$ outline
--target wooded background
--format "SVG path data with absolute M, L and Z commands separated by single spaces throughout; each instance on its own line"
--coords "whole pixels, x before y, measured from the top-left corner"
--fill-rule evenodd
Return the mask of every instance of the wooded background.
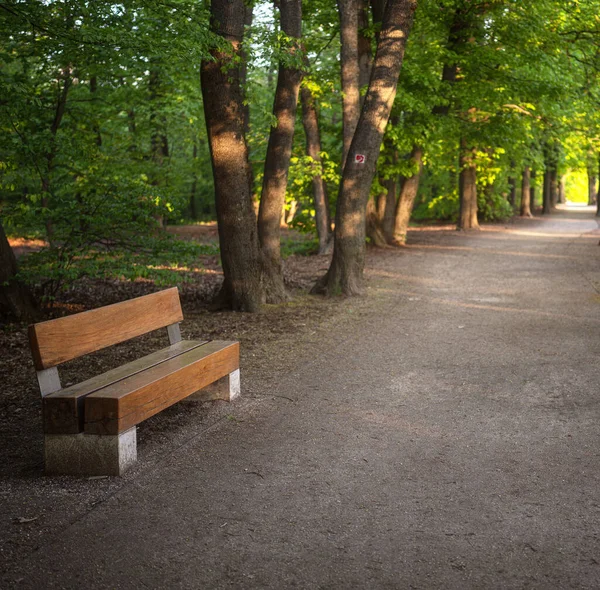
M 191 264 L 205 246 L 173 239 L 162 230 L 166 225 L 217 220 L 224 281 L 218 299 L 222 306 L 250 311 L 287 298 L 282 272 L 280 224 L 314 234 L 314 251 L 334 251 L 329 271 L 315 286 L 314 292 L 361 294 L 365 246 L 402 246 L 411 220 L 450 220 L 461 229 L 477 228 L 479 222 L 548 212 L 566 198 L 596 203 L 600 147 L 600 2 L 596 0 L 370 0 L 286 0 L 246 2 L 242 0 L 92 1 L 14 0 L 0 3 L 0 317 L 22 319 L 39 317 L 39 307 L 82 276 L 154 276 L 163 269 Z M 44 247 L 17 262 L 6 236 L 42 239 Z

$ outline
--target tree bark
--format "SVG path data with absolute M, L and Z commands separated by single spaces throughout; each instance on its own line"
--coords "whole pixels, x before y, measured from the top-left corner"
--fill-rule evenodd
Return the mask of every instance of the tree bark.
M 359 78 L 359 91 L 367 88 L 369 83 L 372 65 L 371 39 L 366 35 L 366 31 L 369 25 L 369 9 L 368 0 L 358 0 L 358 12 L 357 16 L 358 22 L 358 56 Z M 363 106 L 365 93 L 360 98 L 360 108 Z
M 39 318 L 39 310 L 35 301 L 28 287 L 16 279 L 17 269 L 17 262 L 4 230 L 1 220 L 0 221 L 0 320 L 35 321 Z
M 383 189 L 382 193 L 378 195 L 377 208 L 378 220 L 386 240 L 387 244 L 393 243 L 394 228 L 395 220 L 395 213 L 397 197 L 397 177 L 380 180 Z M 397 154 L 394 154 L 394 159 L 397 159 Z
M 365 214 L 371 186 L 375 174 L 378 155 L 395 96 L 406 43 L 413 21 L 417 0 L 387 0 L 369 87 L 348 155 L 342 178 L 337 206 L 333 258 L 327 273 L 316 284 L 313 291 L 329 294 L 357 295 L 363 293 L 363 276 L 365 257 Z
M 343 118 L 343 144 L 342 169 L 344 169 L 349 150 L 360 115 L 360 79 L 358 33 L 358 24 L 359 0 L 338 0 L 338 5 L 340 20 L 341 51 L 340 55 L 341 63 L 342 110 Z
M 304 131 L 305 131 L 307 155 L 311 158 L 314 166 L 321 170 L 322 163 L 321 156 L 321 144 L 317 113 L 314 98 L 308 87 L 302 86 L 300 92 L 301 99 Z M 320 173 L 313 176 L 312 181 L 314 200 L 317 233 L 319 242 L 319 254 L 327 253 L 331 245 L 331 234 L 328 198 L 325 183 Z
M 228 43 L 229 49 L 212 49 L 213 60 L 201 63 L 201 79 L 205 116 L 215 187 L 215 198 L 224 281 L 217 300 L 219 304 L 241 311 L 257 311 L 265 299 L 256 220 L 252 199 L 251 173 L 244 131 L 243 93 L 241 88 L 239 58 L 243 36 L 245 8 L 244 0 L 211 0 L 211 29 Z
M 511 175 L 508 179 L 509 187 L 509 203 L 514 210 L 516 203 L 516 192 L 517 188 L 516 183 L 517 183 L 516 179 L 513 174 L 514 174 L 514 164 L 511 163 Z
M 197 181 L 198 177 L 197 172 L 197 142 L 195 139 L 193 143 L 192 164 L 192 184 L 190 194 L 190 215 L 193 220 L 198 220 L 198 215 L 196 199 L 197 185 Z
M 535 169 L 532 169 L 530 175 L 530 211 L 533 215 L 535 211 L 535 192 L 536 188 L 535 185 L 536 173 Z
M 529 166 L 525 166 L 523 170 L 522 179 L 522 187 L 521 204 L 520 213 L 521 217 L 532 217 L 530 205 L 531 201 L 531 194 L 530 177 L 531 175 Z
M 557 170 L 556 165 L 550 170 L 550 196 L 551 206 L 553 209 L 556 207 L 558 200 L 558 174 Z
M 543 207 L 542 214 L 549 214 L 551 211 L 551 176 L 549 168 L 547 167 L 544 172 L 543 181 Z
M 563 204 L 567 203 L 566 202 L 566 177 L 564 174 L 560 176 L 558 184 L 558 203 Z
M 248 101 L 247 83 L 248 63 L 248 51 L 243 45 L 240 54 L 241 59 L 240 74 L 240 83 L 242 90 L 243 100 L 244 134 L 246 137 L 249 131 L 250 117 L 250 105 Z M 245 29 L 251 27 L 253 20 L 253 14 L 254 2 L 248 2 L 244 7 L 244 25 Z
M 597 180 L 596 173 L 593 167 L 588 166 L 587 170 L 588 184 L 588 205 L 595 205 L 597 198 L 597 191 L 596 186 Z
M 468 147 L 466 141 L 461 139 L 460 162 L 459 187 L 460 211 L 457 229 L 461 230 L 472 229 L 479 229 L 479 225 L 477 217 L 478 208 L 477 203 L 476 170 L 475 155 L 475 149 Z
M 369 198 L 367 203 L 366 212 L 366 233 L 372 246 L 383 248 L 387 247 L 388 243 L 381 224 L 376 203 L 374 198 Z
M 53 244 L 54 234 L 54 229 L 52 221 L 47 214 L 50 207 L 49 197 L 51 192 L 51 179 L 54 168 L 54 163 L 57 153 L 57 145 L 56 138 L 64 116 L 66 109 L 68 94 L 73 82 L 70 67 L 65 67 L 63 74 L 63 85 L 57 102 L 53 121 L 50 128 L 50 143 L 48 151 L 46 154 L 46 167 L 41 176 L 41 205 L 47 216 L 45 221 L 46 235 L 49 243 Z
M 280 249 L 280 229 L 287 185 L 287 180 L 293 141 L 298 96 L 302 75 L 301 69 L 289 67 L 281 63 L 279 67 L 278 78 L 273 107 L 273 114 L 277 125 L 271 128 L 264 169 L 264 176 L 258 220 L 259 239 L 264 267 L 264 276 L 267 301 L 271 303 L 278 303 L 286 300 L 287 296 L 284 285 Z M 301 33 L 301 0 L 280 0 L 281 28 L 286 35 L 296 40 L 296 45 L 291 51 L 299 51 L 299 44 Z
M 405 179 L 401 191 L 396 210 L 394 230 L 394 243 L 397 245 L 405 245 L 407 236 L 408 227 L 415 199 L 417 194 L 423 167 L 422 161 L 423 153 L 421 146 L 415 145 L 412 150 L 411 157 L 413 161 L 417 166 L 417 171 L 411 176 Z

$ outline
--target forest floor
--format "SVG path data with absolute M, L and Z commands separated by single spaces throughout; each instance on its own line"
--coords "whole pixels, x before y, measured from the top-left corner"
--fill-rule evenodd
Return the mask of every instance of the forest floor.
M 182 402 L 138 427 L 138 464 L 122 478 L 43 477 L 40 399 L 23 327 L 9 326 L 0 331 L 0 449 L 0 588 L 200 588 L 488 588 L 596 588 L 600 586 L 600 246 L 600 230 L 591 208 L 564 208 L 547 217 L 486 226 L 479 232 L 458 232 L 442 227 L 411 230 L 407 248 L 369 251 L 367 268 L 368 290 L 364 299 L 330 300 L 306 295 L 307 288 L 327 268 L 328 257 L 289 257 L 285 266 L 294 300 L 256 314 L 212 313 L 190 285 L 184 288 L 184 337 L 238 338 L 242 345 L 242 398 L 234 404 Z M 161 335 L 154 334 L 70 364 L 63 373 L 64 384 L 98 372 L 162 345 Z M 63 301 L 66 310 L 84 309 L 152 290 L 147 283 L 89 282 L 68 293 Z M 209 268 L 206 276 L 218 283 L 218 268 Z

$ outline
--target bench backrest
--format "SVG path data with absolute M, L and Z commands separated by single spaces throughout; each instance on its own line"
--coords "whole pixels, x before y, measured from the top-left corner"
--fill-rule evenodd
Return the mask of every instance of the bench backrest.
M 177 287 L 108 306 L 29 326 L 29 339 L 36 370 L 41 371 L 103 348 L 125 341 L 157 329 L 172 325 L 182 321 L 183 317 Z

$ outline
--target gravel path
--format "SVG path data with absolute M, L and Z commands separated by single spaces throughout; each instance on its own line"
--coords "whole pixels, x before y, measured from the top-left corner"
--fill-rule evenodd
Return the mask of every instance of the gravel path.
M 600 232 L 591 208 L 564 209 L 550 217 L 469 233 L 445 231 L 411 233 L 412 246 L 373 257 L 369 266 L 369 295 L 361 300 L 342 303 L 341 312 L 313 332 L 278 342 L 266 364 L 242 377 L 245 399 L 222 411 L 223 418 L 207 429 L 185 435 L 164 454 L 142 459 L 133 474 L 117 483 L 83 481 L 80 486 L 114 485 L 99 504 L 73 518 L 57 522 L 35 550 L 6 569 L 1 588 L 461 588 L 600 588 Z

